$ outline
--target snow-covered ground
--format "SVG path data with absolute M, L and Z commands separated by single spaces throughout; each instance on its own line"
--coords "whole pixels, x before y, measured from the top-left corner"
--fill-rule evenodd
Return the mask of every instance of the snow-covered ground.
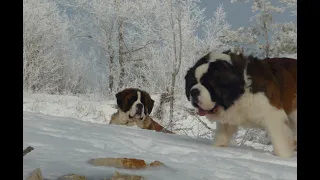
M 84 121 L 88 121 L 96 123 L 105 124 L 109 123 L 112 114 L 117 111 L 115 107 L 116 107 L 116 103 L 115 99 L 109 98 L 112 100 L 99 100 L 89 97 L 82 96 L 82 97 L 63 95 L 33 94 L 24 92 L 23 105 L 23 110 L 30 112 L 38 112 L 44 114 L 65 117 L 70 117 L 79 119 Z M 176 133 L 190 136 L 195 137 L 202 137 L 211 138 L 210 134 L 208 134 L 209 130 L 199 122 L 196 118 L 185 112 L 184 108 L 189 106 L 190 102 L 189 104 L 184 96 L 183 98 L 175 103 L 175 113 L 174 111 Z M 159 105 L 160 95 L 151 95 L 152 99 L 156 101 L 151 115 L 155 112 Z M 164 113 L 164 119 L 162 120 L 155 119 L 161 124 L 165 126 L 168 124 L 168 113 Z M 215 129 L 215 124 L 209 123 L 205 118 L 201 117 L 197 117 L 207 123 L 209 127 Z M 167 103 L 163 111 L 169 112 L 169 107 Z
M 283 54 L 278 57 L 281 57 L 292 58 L 297 59 L 297 53 L 293 54 Z
M 79 96 L 58 95 L 38 94 L 40 93 L 34 94 L 24 92 L 23 105 L 23 110 L 29 112 L 36 112 L 44 114 L 56 116 L 77 118 L 79 120 L 102 124 L 108 124 L 111 116 L 116 111 L 116 102 L 114 98 L 109 100 L 96 98 L 85 96 L 77 97 Z M 192 137 L 200 137 L 212 139 L 213 133 L 198 120 L 202 120 L 209 128 L 215 129 L 215 124 L 209 122 L 203 117 L 191 115 L 186 110 L 186 108 L 191 108 L 190 104 L 184 96 L 176 96 L 174 114 L 174 132 L 181 135 L 186 135 Z M 257 142 L 255 139 L 263 138 L 263 134 L 258 133 L 251 135 L 253 137 L 247 138 L 245 142 L 243 139 L 246 131 L 241 128 L 236 136 L 234 144 L 238 144 L 249 146 L 258 149 L 262 149 L 268 151 L 272 151 L 273 149 L 271 145 L 265 145 Z M 164 116 L 162 120 L 156 119 L 155 120 L 164 126 L 168 125 L 169 119 L 169 105 L 168 103 L 164 105 Z M 151 117 L 159 105 L 160 95 L 155 94 L 150 96 L 155 100 L 155 105 L 151 114 Z M 249 140 L 253 138 L 253 141 Z
M 38 113 L 24 112 L 23 117 L 24 125 L 23 129 L 24 147 L 33 146 L 35 149 L 24 157 L 23 168 L 24 180 L 30 172 L 36 168 L 40 168 L 45 179 L 55 179 L 59 176 L 72 173 L 89 176 L 92 179 L 102 179 L 105 177 L 110 177 L 116 171 L 123 173 L 141 175 L 147 179 L 158 180 L 156 179 L 179 180 L 213 180 L 224 179 L 241 180 L 256 179 L 270 180 L 274 179 L 281 180 L 287 179 L 290 180 L 297 179 L 297 161 L 296 157 L 285 159 L 271 155 L 271 153 L 258 150 L 246 149 L 238 147 L 222 148 L 216 148 L 212 146 L 210 140 L 201 138 L 193 138 L 183 135 L 177 135 L 167 134 L 130 127 L 94 123 L 79 120 L 74 118 L 51 116 Z M 156 160 L 162 161 L 166 166 L 143 170 L 124 170 L 108 167 L 95 167 L 85 162 L 91 159 L 101 157 L 122 157 L 143 159 L 149 162 Z

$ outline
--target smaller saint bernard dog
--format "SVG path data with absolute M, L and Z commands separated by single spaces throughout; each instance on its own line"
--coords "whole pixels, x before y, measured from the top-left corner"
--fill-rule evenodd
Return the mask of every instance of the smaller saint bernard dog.
M 118 109 L 118 111 L 111 116 L 111 120 L 109 124 L 123 125 L 130 126 L 137 126 L 143 129 L 154 130 L 160 132 L 169 133 L 173 133 L 165 128 L 155 121 L 149 116 L 151 113 L 154 105 L 154 101 L 149 94 L 145 91 L 141 90 L 137 88 L 127 88 L 116 94 L 116 98 Z
M 198 109 L 198 114 L 205 117 L 212 122 L 216 121 L 217 128 L 213 146 L 224 147 L 228 146 L 232 135 L 237 131 L 238 127 L 263 128 L 267 130 L 268 134 L 271 139 L 275 154 L 282 157 L 289 157 L 293 156 L 297 141 L 297 60 L 289 58 L 267 58 L 262 60 L 251 56 L 245 56 L 241 53 L 231 52 L 230 50 L 222 53 L 216 52 L 211 52 L 199 59 L 187 72 L 185 79 L 185 92 L 188 99 L 194 107 Z

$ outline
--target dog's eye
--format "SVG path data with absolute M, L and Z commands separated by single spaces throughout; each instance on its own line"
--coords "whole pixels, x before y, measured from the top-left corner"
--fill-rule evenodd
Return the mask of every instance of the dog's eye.
M 128 100 L 129 104 L 133 104 L 134 103 L 134 99 L 132 98 Z

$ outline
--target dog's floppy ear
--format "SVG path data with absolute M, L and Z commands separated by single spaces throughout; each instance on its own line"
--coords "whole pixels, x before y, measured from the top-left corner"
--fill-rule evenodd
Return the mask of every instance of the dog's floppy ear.
M 124 91 L 120 91 L 122 92 L 119 92 L 115 95 L 118 107 L 122 110 L 123 110 L 124 95 Z
M 144 100 L 147 106 L 147 111 L 149 112 L 146 112 L 150 115 L 154 106 L 154 101 L 151 97 L 149 93 L 145 92 L 142 92 L 144 97 L 145 97 L 145 100 Z
M 148 102 L 148 114 L 151 114 L 152 110 L 154 106 L 154 101 L 149 95 Z

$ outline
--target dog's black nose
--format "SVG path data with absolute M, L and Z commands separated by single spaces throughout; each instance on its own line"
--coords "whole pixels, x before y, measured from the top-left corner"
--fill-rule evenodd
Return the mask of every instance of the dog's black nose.
M 143 106 L 141 103 L 138 103 L 136 106 L 138 110 L 142 110 Z
M 200 95 L 200 91 L 197 89 L 192 89 L 190 93 L 190 94 L 193 99 L 198 99 L 196 98 Z

